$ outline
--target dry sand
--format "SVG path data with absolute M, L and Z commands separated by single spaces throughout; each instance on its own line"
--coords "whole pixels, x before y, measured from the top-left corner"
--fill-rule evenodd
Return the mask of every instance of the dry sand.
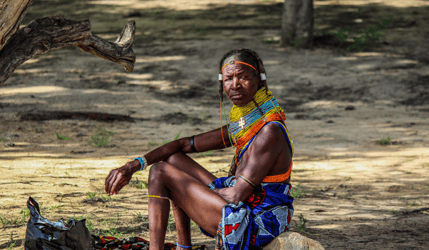
M 147 189 L 136 188 L 147 181 L 148 171 L 134 175 L 132 184 L 110 199 L 104 192 L 104 179 L 110 170 L 118 167 L 181 133 L 182 138 L 219 127 L 217 88 L 217 62 L 225 52 L 233 48 L 246 47 L 257 51 L 263 60 L 268 74 L 268 85 L 286 112 L 288 128 L 295 147 L 292 181 L 296 195 L 292 228 L 299 232 L 300 214 L 307 220 L 304 235 L 317 240 L 327 249 L 429 249 L 429 211 L 417 211 L 429 207 L 429 47 L 429 5 L 427 1 L 366 1 L 315 1 L 316 34 L 350 24 L 357 28 L 370 27 L 389 18 L 393 21 L 384 33 L 383 44 L 376 44 L 361 53 L 354 53 L 327 43 L 318 44 L 312 51 L 278 47 L 281 7 L 279 1 L 228 1 L 219 6 L 215 1 L 199 1 L 185 5 L 182 1 L 81 1 L 64 4 L 52 0 L 36 3 L 30 10 L 27 20 L 60 13 L 75 19 L 90 18 L 94 33 L 113 39 L 129 18 L 137 21 L 138 40 L 135 46 L 137 60 L 134 73 L 126 73 L 120 66 L 70 48 L 35 57 L 20 67 L 0 89 L 0 168 L 0 248 L 22 249 L 26 220 L 26 200 L 30 195 L 42 204 L 42 214 L 53 221 L 63 218 L 86 218 L 92 233 L 149 238 L 147 224 Z M 22 120 L 22 114 L 52 111 L 99 112 L 131 116 L 136 122 L 117 121 L 112 122 L 72 119 L 38 121 Z M 233 154 L 233 149 L 191 155 L 200 163 L 218 176 L 224 176 Z M 90 145 L 91 138 L 99 127 L 114 132 L 110 148 L 100 148 Z M 207 244 L 212 250 L 214 241 L 202 235 L 193 223 L 193 243 Z M 166 241 L 175 242 L 175 227 L 172 219 Z M 376 141 L 391 138 L 391 145 L 381 145 Z M 58 140 L 56 133 L 71 138 L 67 140 Z M 232 104 L 227 100 L 225 109 L 230 110 Z

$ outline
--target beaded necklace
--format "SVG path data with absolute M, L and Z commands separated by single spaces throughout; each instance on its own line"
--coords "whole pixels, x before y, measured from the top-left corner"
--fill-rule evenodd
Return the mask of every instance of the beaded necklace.
M 266 123 L 273 121 L 283 121 L 287 118 L 269 89 L 266 93 L 265 87 L 261 87 L 256 93 L 252 101 L 241 107 L 234 105 L 230 113 L 230 123 L 228 127 L 229 132 L 232 136 L 236 148 L 235 157 L 235 162 L 238 166 L 238 156 L 243 148 L 259 131 Z

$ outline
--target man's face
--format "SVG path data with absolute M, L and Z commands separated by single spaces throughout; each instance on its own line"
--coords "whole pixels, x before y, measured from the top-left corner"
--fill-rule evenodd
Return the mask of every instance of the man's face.
M 225 91 L 227 95 L 234 105 L 239 106 L 243 106 L 250 102 L 253 98 L 257 91 L 259 86 L 260 79 L 254 76 L 254 71 L 251 67 L 238 63 L 228 65 L 222 70 L 223 80 L 224 80 L 223 85 Z

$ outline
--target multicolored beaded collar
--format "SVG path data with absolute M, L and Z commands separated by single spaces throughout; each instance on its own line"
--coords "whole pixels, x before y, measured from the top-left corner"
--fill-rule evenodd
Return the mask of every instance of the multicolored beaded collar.
M 253 138 L 266 123 L 273 121 L 284 121 L 286 118 L 283 111 L 270 91 L 266 91 L 265 87 L 261 87 L 256 93 L 253 101 L 241 107 L 234 105 L 230 113 L 230 123 L 228 127 L 229 132 L 232 136 L 236 150 L 236 161 L 240 150 L 247 143 Z

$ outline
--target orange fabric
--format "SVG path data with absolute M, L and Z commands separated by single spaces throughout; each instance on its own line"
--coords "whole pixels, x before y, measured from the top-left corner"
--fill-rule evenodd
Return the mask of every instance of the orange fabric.
M 247 63 L 239 61 L 233 61 L 233 63 L 238 63 L 246 65 L 251 67 L 252 68 L 256 71 L 256 68 L 253 66 Z M 222 67 L 222 70 L 228 65 L 231 63 L 228 63 L 226 64 Z
M 270 176 L 266 176 L 262 181 L 263 182 L 267 182 L 271 183 L 282 182 L 288 179 L 290 176 L 292 169 L 293 162 L 292 159 L 289 168 L 289 169 L 286 173 L 277 175 Z

